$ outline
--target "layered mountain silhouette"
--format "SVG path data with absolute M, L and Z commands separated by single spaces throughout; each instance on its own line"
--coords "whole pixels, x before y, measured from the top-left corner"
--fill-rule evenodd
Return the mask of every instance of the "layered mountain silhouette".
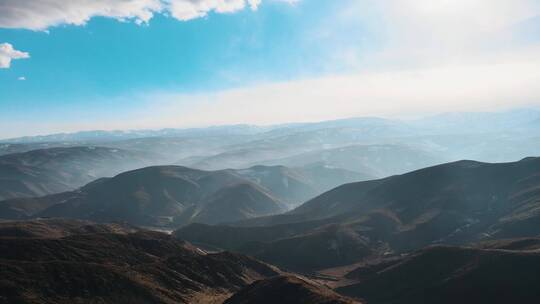
M 307 271 L 349 264 L 356 259 L 403 253 L 439 243 L 457 245 L 493 239 L 535 236 L 540 235 L 540 218 L 538 213 L 540 201 L 540 158 L 528 158 L 518 162 L 494 164 L 467 161 L 462 161 L 428 168 L 380 180 L 347 184 L 320 195 L 286 214 L 244 221 L 235 225 L 223 226 L 192 225 L 176 231 L 175 236 L 200 244 L 245 252 L 288 269 Z
M 445 162 L 445 158 L 438 156 L 438 154 L 426 152 L 425 150 L 405 145 L 389 144 L 373 144 L 371 145 L 354 145 L 328 149 L 316 150 L 285 158 L 269 160 L 262 162 L 268 164 L 281 164 L 287 166 L 308 166 L 314 164 L 321 164 L 336 168 L 344 168 L 365 174 L 373 179 L 392 175 L 405 173 L 414 170 L 440 164 Z
M 95 225 L 85 222 L 53 221 L 39 221 L 2 224 L 0 231 L 0 303 L 219 303 L 235 292 L 255 281 L 279 275 L 280 271 L 273 267 L 245 256 L 225 252 L 210 254 L 205 253 L 185 242 L 177 240 L 165 234 L 140 230 L 135 232 L 128 228 Z M 58 232 L 51 235 L 35 234 L 36 226 Z M 10 233 L 6 233 L 10 226 L 29 237 L 15 237 Z M 67 231 L 61 230 L 64 225 Z
M 317 195 L 332 184 L 326 175 L 320 180 L 314 175 L 309 175 L 309 171 L 294 170 L 281 167 L 258 167 L 242 170 L 205 171 L 176 166 L 161 166 L 144 168 L 120 174 L 113 178 L 105 178 L 94 181 L 76 191 L 62 193 L 36 198 L 16 199 L 0 202 L 0 214 L 1 218 L 16 219 L 35 217 L 60 217 L 98 221 L 124 221 L 132 224 L 154 226 L 177 226 L 195 222 L 208 223 L 212 224 L 249 219 L 253 217 L 277 214 L 285 211 L 293 204 Z M 347 180 L 354 179 L 357 175 L 344 171 L 343 175 L 336 176 L 335 170 L 329 170 L 335 178 L 334 184 Z
M 41 196 L 76 189 L 98 178 L 115 175 L 122 172 L 144 166 L 150 163 L 155 159 L 154 155 L 144 152 L 136 152 L 118 149 L 86 146 L 86 147 L 53 148 L 34 150 L 22 153 L 9 154 L 0 156 L 0 199 Z

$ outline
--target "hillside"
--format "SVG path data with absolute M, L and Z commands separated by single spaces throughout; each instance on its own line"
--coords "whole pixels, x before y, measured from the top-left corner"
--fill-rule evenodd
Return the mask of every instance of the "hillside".
M 538 214 L 540 199 L 540 158 L 529 158 L 518 162 L 494 164 L 465 161 L 446 164 L 380 180 L 347 184 L 334 189 L 285 214 L 250 220 L 227 226 L 187 226 L 175 232 L 177 237 L 209 246 L 245 252 L 285 268 L 304 266 L 297 270 L 308 271 L 348 264 L 353 258 L 358 259 L 412 251 L 434 244 L 449 244 L 460 245 L 473 242 L 540 235 L 540 218 Z M 346 231 L 345 234 L 333 234 L 328 231 Z
M 98 178 L 112 176 L 124 171 L 144 166 L 154 161 L 156 156 L 145 152 L 135 152 L 118 149 L 86 146 L 86 147 L 53 148 L 34 150 L 22 153 L 9 154 L 0 156 L 0 200 L 4 199 L 41 196 L 73 190 L 86 184 Z
M 130 233 L 116 233 L 109 231 L 104 231 L 97 226 L 93 233 L 89 223 L 85 231 L 78 233 L 60 233 L 61 236 L 44 238 L 39 237 L 25 238 L 0 236 L 0 302 L 5 303 L 211 303 L 211 301 L 220 301 L 254 281 L 278 275 L 279 271 L 272 267 L 245 256 L 223 252 L 215 254 L 207 254 L 184 242 L 176 240 L 165 234 L 145 231 Z M 28 222 L 15 224 L 23 227 Z M 56 221 L 54 229 L 59 229 Z M 77 225 L 65 222 L 69 226 Z
M 368 180 L 370 177 L 356 172 L 324 165 L 322 164 L 311 164 L 313 165 L 303 167 L 267 166 L 257 165 L 247 169 L 229 170 L 263 187 L 292 207 L 296 207 L 302 203 L 322 193 L 345 183 L 356 181 Z
M 180 225 L 194 220 L 196 214 L 193 209 L 215 208 L 215 204 L 231 204 L 227 200 L 242 198 L 242 187 L 230 188 L 227 195 L 219 195 L 227 188 L 240 184 L 250 183 L 239 176 L 226 171 L 213 172 L 194 170 L 189 168 L 169 166 L 170 167 L 151 167 L 123 173 L 113 178 L 97 181 L 84 187 L 79 191 L 71 193 L 71 198 L 59 202 L 32 216 L 45 217 L 61 217 L 92 220 L 101 222 L 116 221 L 125 221 L 133 224 L 155 226 Z M 246 186 L 251 190 L 251 194 L 257 193 L 252 201 L 243 201 L 252 211 L 254 215 L 268 215 L 285 210 L 285 206 L 263 193 L 261 188 L 253 186 Z M 237 210 L 227 210 L 231 215 L 231 220 L 244 219 L 241 207 Z M 216 218 L 204 218 L 210 222 L 219 222 L 222 214 L 215 214 Z M 257 200 L 264 197 L 264 201 Z
M 525 240 L 509 241 L 514 244 L 513 249 L 507 249 L 507 244 L 500 248 L 495 247 L 490 249 L 478 248 L 444 247 L 440 246 L 424 249 L 397 260 L 358 268 L 349 273 L 347 277 L 358 282 L 338 289 L 339 292 L 351 296 L 360 297 L 368 303 L 379 303 L 383 304 L 398 303 L 470 303 L 481 304 L 514 303 L 537 303 L 539 299 L 537 274 L 540 269 L 540 254 L 537 250 L 519 246 Z
M 302 277 L 294 276 L 280 276 L 258 281 L 244 288 L 240 291 L 224 302 L 224 304 L 247 304 L 252 303 L 267 304 L 279 303 L 284 304 L 359 304 L 359 302 L 344 297 L 319 284 Z
M 281 167 L 269 167 L 261 166 L 240 170 L 205 171 L 176 166 L 161 166 L 144 168 L 123 173 L 111 178 L 105 178 L 94 181 L 76 191 L 67 192 L 34 198 L 23 198 L 0 201 L 0 218 L 9 219 L 22 219 L 34 217 L 61 217 L 99 221 L 125 221 L 133 224 L 155 226 L 178 226 L 194 222 L 209 223 L 213 224 L 243 220 L 282 213 L 301 202 L 317 195 L 333 183 L 354 179 L 358 175 L 322 168 L 316 169 L 317 173 L 332 172 L 320 179 L 303 171 Z

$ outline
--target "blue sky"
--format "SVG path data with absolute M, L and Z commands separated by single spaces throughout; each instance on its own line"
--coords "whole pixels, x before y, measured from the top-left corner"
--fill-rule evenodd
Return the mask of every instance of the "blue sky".
M 524 67 L 523 62 L 531 62 L 534 69 L 538 61 L 538 7 L 534 2 L 497 0 L 493 12 L 469 16 L 471 9 L 484 9 L 491 1 L 476 0 L 477 7 L 437 7 L 418 0 L 388 1 L 348 0 L 336 1 L 318 0 L 245 2 L 237 0 L 243 7 L 221 7 L 217 3 L 199 9 L 200 15 L 179 18 L 187 11 L 155 8 L 151 19 L 146 16 L 147 10 L 138 10 L 139 6 L 159 4 L 160 0 L 100 0 L 104 8 L 88 7 L 86 0 L 75 0 L 83 7 L 66 7 L 67 12 L 88 12 L 87 16 L 74 15 L 59 19 L 36 0 L 30 0 L 22 9 L 29 11 L 28 22 L 0 12 L 0 44 L 8 43 L 16 50 L 28 53 L 30 58 L 12 59 L 9 68 L 0 68 L 0 128 L 0 137 L 89 129 L 146 128 L 175 127 L 230 123 L 270 123 L 297 120 L 326 119 L 357 115 L 393 115 L 397 106 L 395 98 L 391 100 L 384 87 L 395 87 L 407 94 L 407 86 L 419 85 L 415 71 L 423 71 L 422 77 L 447 82 L 446 76 L 478 72 L 499 66 L 495 73 L 521 73 L 529 81 L 538 75 L 531 69 Z M 538 91 L 527 86 L 527 94 L 516 97 L 521 104 L 535 103 Z M 418 92 L 423 102 L 455 88 L 442 86 L 438 92 Z M 475 108 L 506 105 L 484 95 Z M 20 8 L 16 0 L 0 0 L 0 6 Z M 501 24 L 496 30 L 474 22 L 483 18 L 490 24 Z M 455 108 L 446 103 L 440 110 L 468 109 L 455 101 Z M 463 88 L 478 96 L 486 88 Z M 409 20 L 407 13 L 416 13 L 421 24 Z M 453 19 L 470 20 L 462 29 Z M 370 106 L 374 100 L 382 104 L 378 109 Z M 493 85 L 507 80 L 493 77 Z M 298 113 L 307 107 L 314 108 L 303 115 Z M 119 3 L 131 1 L 135 4 L 127 6 Z M 174 0 L 184 5 L 190 0 Z M 479 65 L 483 66 L 473 71 L 466 70 Z M 413 110 L 426 104 L 417 103 Z M 508 13 L 508 5 L 515 9 Z M 489 58 L 500 58 L 490 63 Z

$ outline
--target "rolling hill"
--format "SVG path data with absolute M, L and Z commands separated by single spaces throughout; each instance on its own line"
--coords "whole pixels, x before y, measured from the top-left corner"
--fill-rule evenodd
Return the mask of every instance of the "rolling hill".
M 61 217 L 99 221 L 125 221 L 133 224 L 153 226 L 179 226 L 194 222 L 209 223 L 213 224 L 232 221 L 244 220 L 254 217 L 271 215 L 284 212 L 291 206 L 318 194 L 331 185 L 330 178 L 336 183 L 353 178 L 358 175 L 343 171 L 344 175 L 336 174 L 335 170 L 327 169 L 333 175 L 325 176 L 319 180 L 301 170 L 295 170 L 282 167 L 266 167 L 260 166 L 242 170 L 205 171 L 176 166 L 162 166 L 160 167 L 149 167 L 123 173 L 111 178 L 99 179 L 77 190 L 35 198 L 12 199 L 0 202 L 0 218 L 21 219 L 32 217 Z M 315 171 L 324 173 L 326 169 L 322 168 Z
M 343 185 L 321 195 L 285 214 L 249 220 L 227 226 L 215 226 L 195 225 L 184 227 L 175 232 L 176 236 L 199 244 L 245 252 L 288 269 L 308 271 L 348 264 L 352 261 L 415 250 L 434 244 L 447 244 L 460 245 L 472 242 L 505 238 L 528 237 L 540 235 L 540 178 L 540 158 L 528 158 L 518 162 L 493 164 L 463 161 L 436 166 L 384 179 Z M 347 233 L 328 233 L 339 231 Z
M 289 275 L 287 276 L 280 276 L 258 281 L 244 288 L 223 303 L 226 304 L 247 304 L 251 303 L 266 304 L 280 303 L 281 304 L 361 304 L 351 299 L 342 296 L 332 291 L 326 287 L 303 277 Z
M 40 196 L 72 190 L 82 186 L 98 178 L 112 176 L 124 171 L 144 166 L 156 160 L 154 155 L 143 152 L 135 152 L 113 148 L 86 146 L 84 147 L 52 148 L 35 150 L 22 153 L 9 154 L 0 156 L 0 199 Z
M 382 261 L 378 264 L 364 265 L 350 272 L 346 277 L 357 282 L 337 289 L 340 293 L 364 299 L 368 303 L 388 304 L 393 303 L 470 303 L 481 304 L 514 303 L 537 303 L 540 299 L 540 295 L 537 291 L 538 285 L 537 274 L 540 269 L 540 257 L 538 239 L 504 241 L 499 245 L 491 244 L 491 248 L 473 248 L 438 246 L 424 249 L 392 261 Z M 537 244 L 531 248 L 531 243 Z
M 418 148 L 411 147 L 406 145 L 388 144 L 373 144 L 369 145 L 355 145 L 329 149 L 316 150 L 285 158 L 263 161 L 264 164 L 272 165 L 297 166 L 308 166 L 312 164 L 323 164 L 330 167 L 346 169 L 362 173 L 372 177 L 371 179 L 386 177 L 391 175 L 400 174 L 427 167 L 443 163 L 445 162 L 445 158 Z

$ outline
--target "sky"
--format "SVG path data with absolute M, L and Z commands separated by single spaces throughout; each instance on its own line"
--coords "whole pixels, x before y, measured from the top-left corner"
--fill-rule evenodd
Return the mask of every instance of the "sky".
M 239 123 L 262 124 L 323 120 L 357 116 L 412 117 L 450 111 L 489 111 L 540 105 L 540 1 L 534 0 L 124 0 L 0 0 L 0 138 L 88 130 L 137 129 L 202 126 Z

